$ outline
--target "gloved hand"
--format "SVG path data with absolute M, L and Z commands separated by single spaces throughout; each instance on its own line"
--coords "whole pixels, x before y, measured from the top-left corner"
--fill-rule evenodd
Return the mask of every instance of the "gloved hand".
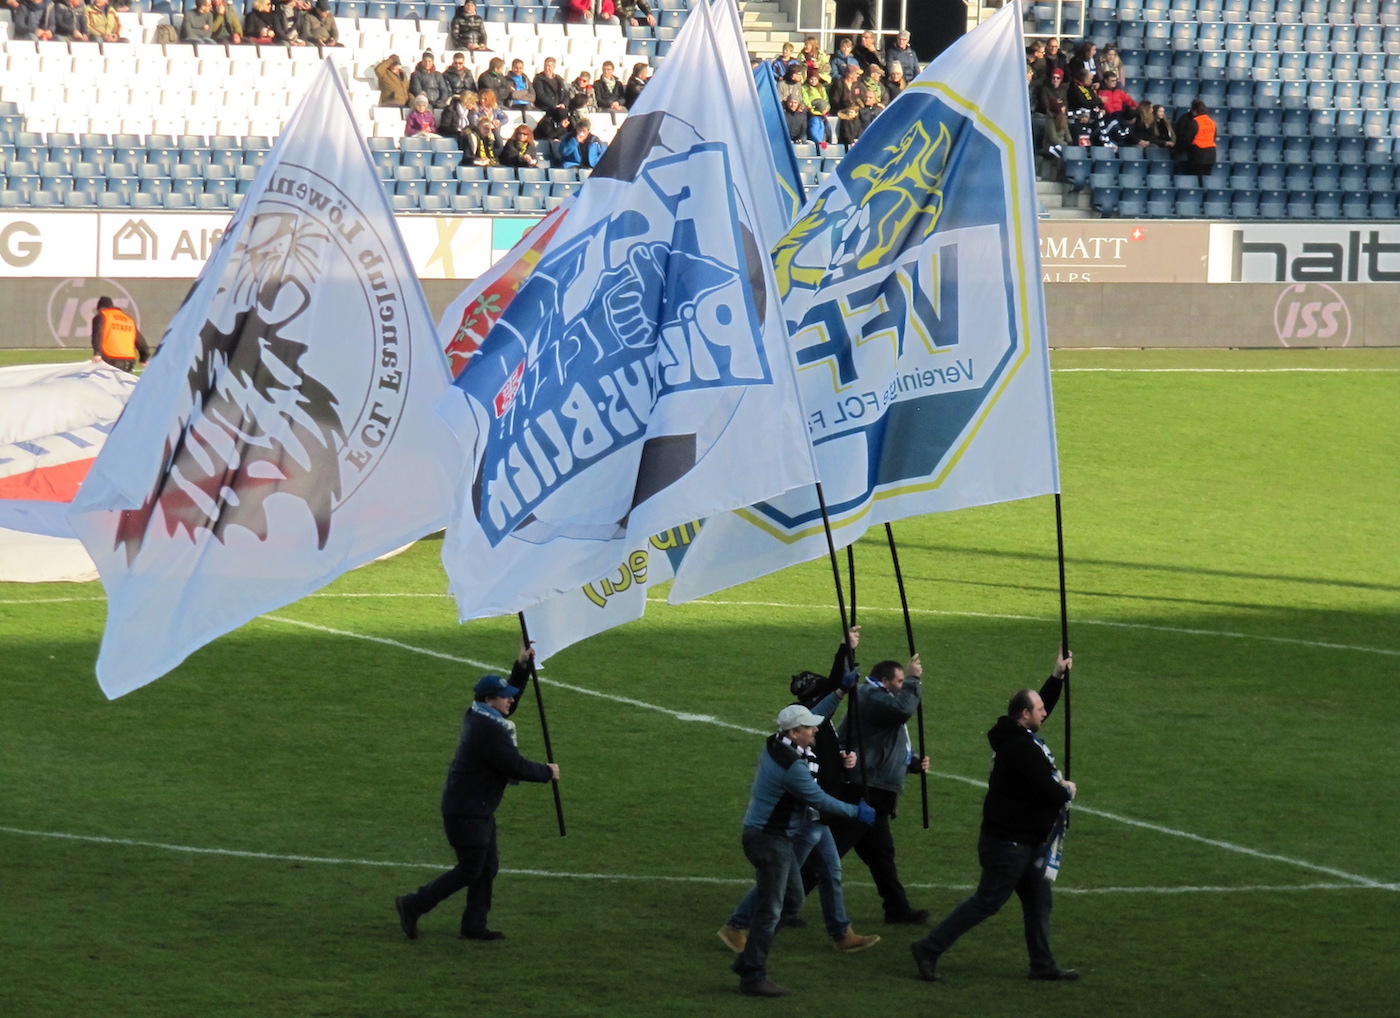
M 858 802 L 858 822 L 865 826 L 872 826 L 876 818 L 876 810 L 863 800 L 863 799 Z
M 855 685 L 859 678 L 859 671 L 852 670 L 846 673 L 841 680 L 840 687 L 843 691 L 849 692 Z

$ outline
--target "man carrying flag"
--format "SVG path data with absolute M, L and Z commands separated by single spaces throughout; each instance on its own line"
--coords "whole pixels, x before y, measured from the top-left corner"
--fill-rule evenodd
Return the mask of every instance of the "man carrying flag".
M 910 946 L 921 980 L 942 981 L 937 968 L 939 958 L 965 933 L 999 911 L 1014 891 L 1021 901 L 1032 980 L 1067 981 L 1078 979 L 1078 971 L 1057 966 L 1049 942 L 1052 883 L 1045 870 L 1050 836 L 1063 809 L 1076 796 L 1076 784 L 1061 777 L 1051 752 L 1039 735 L 1042 724 L 1058 702 L 1072 663 L 1072 656 L 1061 652 L 1051 675 L 1039 692 L 1026 688 L 1013 695 L 1006 711 L 987 734 L 994 755 L 978 844 L 981 878 L 975 893 L 955 909 L 923 939 Z
M 457 749 L 447 773 L 441 804 L 445 834 L 457 857 L 457 865 L 422 887 L 394 899 L 402 931 L 411 940 L 418 938 L 417 920 L 454 893 L 466 887 L 467 895 L 459 936 L 469 940 L 494 941 L 504 939 L 505 933 L 487 928 L 494 879 L 499 867 L 495 815 L 507 785 L 523 780 L 544 783 L 560 778 L 558 764 L 533 762 L 522 757 L 516 745 L 515 725 L 509 719 L 517 708 L 522 689 L 526 688 L 533 651 L 524 646 L 512 667 L 509 684 L 498 675 L 486 675 L 474 686 L 474 701 L 466 713 Z

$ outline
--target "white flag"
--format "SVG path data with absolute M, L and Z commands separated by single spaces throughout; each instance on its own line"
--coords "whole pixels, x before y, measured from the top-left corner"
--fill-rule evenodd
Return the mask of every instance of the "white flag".
M 70 519 L 101 571 L 109 609 L 96 675 L 108 697 L 121 695 L 166 673 L 201 645 L 263 613 L 306 595 L 345 571 L 443 526 L 450 507 L 449 467 L 461 454 L 434 409 L 450 379 L 429 311 L 344 89 L 328 59 L 295 113 L 181 308 L 76 499 Z
M 714 28 L 708 6 L 700 5 L 687 20 L 661 69 L 643 93 L 541 258 L 443 402 L 443 414 L 456 425 L 467 451 L 442 557 L 463 619 L 513 612 L 601 577 L 652 534 L 809 483 L 814 476 L 764 236 L 779 195 L 769 168 L 765 193 L 756 195 L 736 131 L 732 102 L 723 89 L 697 88 L 701 82 L 729 81 L 734 49 Z
M 943 53 L 875 120 L 806 207 L 773 253 L 802 396 L 836 544 L 849 544 L 871 526 L 917 515 L 1051 493 L 1059 487 L 1039 254 L 1032 141 L 1024 87 L 1024 54 L 1019 5 L 1009 5 Z M 678 603 L 819 556 L 827 549 L 815 492 L 799 489 L 738 512 L 708 520 L 679 569 L 670 599 Z

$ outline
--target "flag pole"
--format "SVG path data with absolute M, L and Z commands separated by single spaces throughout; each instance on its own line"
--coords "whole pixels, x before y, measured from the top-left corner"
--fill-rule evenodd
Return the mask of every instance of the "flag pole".
M 526 649 L 529 670 L 538 707 L 547 761 L 551 764 L 555 763 L 535 660 L 533 654 L 528 653 L 531 643 L 524 614 L 517 612 L 523 645 Z M 566 836 L 566 829 L 558 780 L 555 778 L 551 782 L 560 838 Z
M 885 528 L 895 576 L 900 597 L 909 653 L 912 659 L 916 652 L 911 617 L 895 541 L 891 525 L 887 522 Z M 918 745 L 918 754 L 921 763 L 926 754 L 923 697 L 922 694 L 916 710 Z M 927 773 L 920 767 L 920 779 L 923 828 L 927 830 L 929 826 L 929 817 Z
M 846 548 L 848 573 L 850 586 L 850 623 L 853 627 L 857 624 L 857 602 L 856 569 L 854 555 L 854 544 L 848 544 Z
M 1064 544 L 1062 517 L 1061 494 L 1057 491 L 1054 496 L 1058 560 L 1061 634 L 1061 653 L 1068 657 L 1069 647 Z M 1070 668 L 1065 671 L 1063 687 L 1064 711 L 1064 772 L 1066 780 L 1070 780 L 1071 754 L 1071 722 L 1072 718 L 1070 692 Z
M 815 489 L 823 524 L 833 576 L 842 628 L 842 638 L 848 649 L 848 659 L 854 662 L 854 652 L 850 645 L 849 629 L 853 622 L 848 623 L 838 560 L 821 482 L 816 480 Z M 849 701 L 849 709 L 851 728 L 855 735 L 857 759 L 860 770 L 862 790 L 866 788 L 868 775 L 863 746 L 863 739 L 859 722 L 858 689 L 853 689 Z

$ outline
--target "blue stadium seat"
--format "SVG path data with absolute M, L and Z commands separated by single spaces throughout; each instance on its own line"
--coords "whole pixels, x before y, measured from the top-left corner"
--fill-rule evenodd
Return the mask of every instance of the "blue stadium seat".
M 1326 219 L 1337 219 L 1342 218 L 1342 207 L 1343 197 L 1341 192 L 1333 189 L 1315 191 L 1313 195 L 1314 209 L 1314 214 L 1317 218 Z
M 493 180 L 488 183 L 488 196 L 513 198 L 519 194 L 520 185 L 518 181 L 511 181 Z
M 207 191 L 196 196 L 195 206 L 202 211 L 214 211 L 228 209 L 230 205 L 231 194 L 213 193 Z
M 1176 212 L 1175 188 L 1160 188 L 1148 191 L 1144 205 L 1146 217 L 1154 218 L 1169 218 Z M 1120 214 L 1128 218 L 1131 214 L 1129 210 L 1133 205 L 1135 199 L 1129 196 L 1125 188 L 1124 197 L 1120 202 Z M 1133 189 L 1134 193 L 1139 189 Z
M 389 196 L 392 210 L 395 212 L 405 212 L 416 211 L 418 208 L 418 197 L 414 195 L 403 195 L 395 194 Z
M 451 205 L 453 212 L 464 213 L 479 212 L 482 208 L 481 196 L 474 194 L 459 194 L 452 196 Z
M 149 210 L 161 207 L 161 196 L 149 193 L 138 193 L 134 195 L 130 204 L 133 210 Z
M 1122 218 L 1144 218 L 1148 213 L 1147 190 L 1138 188 L 1120 190 L 1115 214 Z
M 1175 207 L 1171 215 L 1186 218 L 1201 218 L 1204 214 L 1204 193 L 1202 189 L 1195 187 L 1179 188 L 1175 192 Z
M 1363 190 L 1349 190 L 1342 193 L 1341 212 L 1342 217 L 1349 219 L 1366 219 L 1371 215 L 1369 194 Z
M 1287 217 L 1295 219 L 1309 219 L 1314 217 L 1313 196 L 1312 191 L 1290 191 L 1287 195 L 1286 205 Z
M 98 204 L 95 195 L 85 190 L 75 188 L 63 195 L 63 205 L 68 208 L 95 208 Z
M 1250 219 L 1259 218 L 1262 213 L 1263 201 L 1262 197 L 1265 192 L 1250 189 L 1231 191 L 1230 210 L 1230 217 L 1238 219 Z
M 1139 188 L 1147 186 L 1147 165 L 1145 161 L 1130 161 L 1119 165 L 1117 184 L 1121 187 L 1130 187 Z
M 513 197 L 488 195 L 483 200 L 483 210 L 489 214 L 502 214 L 515 211 L 514 201 Z
M 1313 168 L 1311 187 L 1316 190 L 1341 190 L 1341 166 L 1335 163 L 1316 163 Z
M 1232 217 L 1232 192 L 1226 189 L 1208 189 L 1204 191 L 1203 214 L 1207 217 L 1213 219 L 1227 219 Z
M 29 195 L 29 204 L 36 208 L 54 208 L 62 205 L 63 197 L 61 193 L 45 189 L 36 189 Z
M 476 207 L 481 207 L 482 200 L 488 195 L 488 185 L 484 179 L 476 179 L 464 180 L 458 179 L 456 186 L 456 193 L 460 196 L 465 195 L 473 197 L 476 202 Z

